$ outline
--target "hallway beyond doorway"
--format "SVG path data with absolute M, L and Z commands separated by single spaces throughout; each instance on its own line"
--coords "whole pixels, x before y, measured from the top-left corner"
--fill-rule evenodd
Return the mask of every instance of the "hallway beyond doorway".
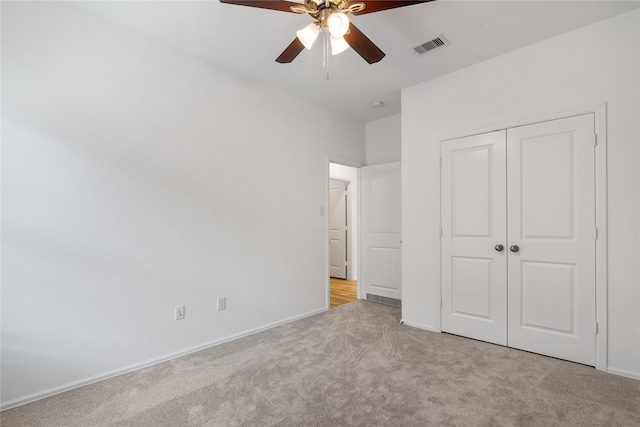
M 353 280 L 344 280 L 331 277 L 330 280 L 330 308 L 332 308 L 357 300 L 357 281 Z

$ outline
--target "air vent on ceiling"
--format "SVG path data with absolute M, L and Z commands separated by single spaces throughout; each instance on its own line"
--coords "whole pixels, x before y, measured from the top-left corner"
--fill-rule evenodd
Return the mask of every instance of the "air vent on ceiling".
M 442 35 L 440 35 L 432 40 L 417 46 L 411 49 L 416 55 L 421 56 L 436 49 L 441 48 L 450 44 L 448 40 Z

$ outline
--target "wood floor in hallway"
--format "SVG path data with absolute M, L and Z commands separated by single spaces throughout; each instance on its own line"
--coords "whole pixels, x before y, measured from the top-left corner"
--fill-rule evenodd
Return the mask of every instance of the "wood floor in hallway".
M 343 280 L 342 279 L 330 278 L 330 309 L 356 300 L 357 298 L 357 281 Z

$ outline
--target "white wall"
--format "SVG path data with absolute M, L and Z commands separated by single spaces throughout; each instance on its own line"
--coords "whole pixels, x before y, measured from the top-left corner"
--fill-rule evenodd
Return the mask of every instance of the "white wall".
M 357 280 L 359 264 L 358 261 L 359 223 L 359 192 L 358 169 L 353 167 L 338 164 L 334 163 L 330 163 L 330 177 L 349 182 L 349 207 L 351 214 L 350 232 L 351 234 L 349 259 L 348 280 Z
M 366 123 L 366 161 L 369 166 L 393 162 L 401 160 L 401 115 L 396 115 Z
M 343 158 L 356 165 L 364 162 L 365 125 L 217 67 L 59 3 L 2 2 L 2 405 L 7 407 L 272 324 L 327 309 L 326 217 L 318 215 L 327 198 L 327 158 Z M 301 125 L 309 116 L 333 125 L 324 135 Z M 175 322 L 173 306 L 185 304 L 187 318 Z M 227 296 L 227 311 L 215 311 L 217 296 Z
M 432 330 L 437 327 L 437 296 L 439 269 L 439 143 L 441 139 L 493 125 L 607 103 L 608 151 L 608 226 L 609 237 L 608 306 L 608 369 L 612 372 L 640 378 L 640 281 L 638 268 L 640 227 L 639 124 L 640 111 L 639 104 L 639 11 L 634 11 L 621 15 L 404 90 L 402 94 L 403 273 L 403 320 Z

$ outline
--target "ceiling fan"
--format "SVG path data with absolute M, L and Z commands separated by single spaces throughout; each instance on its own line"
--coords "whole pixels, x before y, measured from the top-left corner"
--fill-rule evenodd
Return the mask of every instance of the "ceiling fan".
M 386 55 L 353 24 L 349 22 L 348 14 L 359 15 L 428 2 L 434 0 L 372 0 L 360 1 L 338 0 L 304 0 L 304 3 L 300 3 L 282 0 L 219 0 L 223 3 L 253 7 L 300 14 L 308 14 L 315 21 L 297 32 L 297 36 L 293 41 L 280 55 L 275 61 L 282 63 L 291 63 L 304 48 L 310 49 L 320 32 L 324 31 L 330 43 L 332 54 L 336 55 L 351 47 L 370 65 L 379 61 Z

